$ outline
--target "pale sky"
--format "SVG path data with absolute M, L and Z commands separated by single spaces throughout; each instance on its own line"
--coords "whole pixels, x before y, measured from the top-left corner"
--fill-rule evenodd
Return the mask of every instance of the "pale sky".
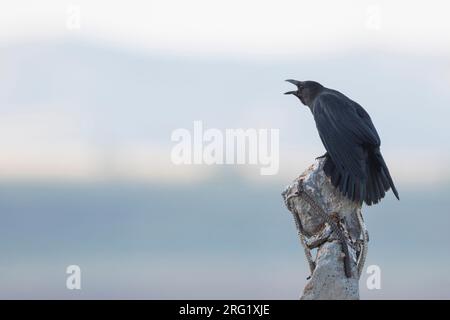
M 68 36 L 67 23 L 76 11 L 80 9 L 80 29 L 70 31 L 75 34 L 100 39 L 114 43 L 159 51 L 186 54 L 263 55 L 295 55 L 347 50 L 353 48 L 365 48 L 380 47 L 402 51 L 444 53 L 450 51 L 450 21 L 447 16 L 450 8 L 449 2 L 444 0 L 420 1 L 363 1 L 359 0 L 327 1 L 323 0 L 315 1 L 284 0 L 280 1 L 249 0 L 245 1 L 231 0 L 224 1 L 196 0 L 133 1 L 89 0 L 68 1 L 54 0 L 28 1 L 21 0 L 3 0 L 0 12 L 0 42 L 16 41 L 22 37 Z
M 81 0 L 76 1 L 48 0 L 35 1 L 3 0 L 0 10 L 0 46 L 21 42 L 39 45 L 43 39 L 98 39 L 121 48 L 132 48 L 154 53 L 181 55 L 224 57 L 234 56 L 252 59 L 268 58 L 284 61 L 290 57 L 299 58 L 310 55 L 322 55 L 326 58 L 336 52 L 353 53 L 374 48 L 420 56 L 450 55 L 450 20 L 447 16 L 450 8 L 449 1 L 369 1 L 354 0 L 336 1 L 310 1 L 288 0 L 277 1 L 235 0 L 220 1 L 202 0 L 129 1 Z M 0 122 L 0 142 L 3 152 L 0 158 L 0 164 L 4 169 L 0 176 L 68 176 L 89 178 L 101 171 L 104 165 L 102 151 L 84 141 L 78 124 L 86 122 L 86 114 L 65 114 L 60 106 L 46 107 L 50 112 L 43 113 L 43 108 L 32 101 L 27 109 L 2 115 Z M 135 145 L 130 141 L 113 156 L 117 161 L 116 173 L 128 175 L 152 178 L 162 175 L 164 179 L 174 178 L 178 182 L 183 174 L 189 181 L 193 176 L 200 177 L 197 168 L 167 166 L 171 145 L 158 146 L 153 144 Z M 441 148 L 438 153 L 413 150 L 391 150 L 391 165 L 397 176 L 406 181 L 411 178 L 411 168 L 421 168 L 422 173 L 414 176 L 423 185 L 424 179 L 432 183 L 448 179 L 448 151 Z M 10 78 L 19 71 L 2 72 L 9 90 L 23 96 L 31 95 L 27 86 L 15 88 L 16 84 Z M 286 177 L 291 174 L 291 167 L 307 159 L 299 155 L 292 157 L 293 164 L 284 163 Z M 4 60 L 6 67 L 21 69 L 21 60 Z M 433 73 L 433 77 L 445 79 L 447 71 L 444 67 Z M 39 69 L 25 70 L 22 77 L 39 76 Z M 406 166 L 401 160 L 407 151 L 411 160 Z M 51 63 L 44 57 L 41 62 L 44 67 Z M 447 82 L 443 81 L 443 91 L 447 91 Z M 316 154 L 316 150 L 309 152 L 302 150 L 306 154 Z M 207 176 L 213 171 L 203 171 Z M 423 77 L 419 70 L 416 76 Z M 79 8 L 79 30 L 77 13 Z M 447 107 L 443 102 L 444 114 Z M 425 165 L 433 161 L 433 166 Z M 271 115 L 269 123 L 274 122 Z

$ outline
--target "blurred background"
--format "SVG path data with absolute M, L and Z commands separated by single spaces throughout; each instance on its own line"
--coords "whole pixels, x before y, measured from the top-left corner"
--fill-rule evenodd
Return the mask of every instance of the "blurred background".
M 382 150 L 402 199 L 398 202 L 390 192 L 379 206 L 362 208 L 370 235 L 367 264 L 381 267 L 381 290 L 367 290 L 365 273 L 360 283 L 361 299 L 450 299 L 450 148 L 449 111 L 450 101 L 450 21 L 447 16 L 450 6 L 447 1 L 277 1 L 208 1 L 204 0 L 122 1 L 2 0 L 0 18 L 0 298 L 35 298 L 262 299 L 297 299 L 305 286 L 308 269 L 290 213 L 285 209 L 280 192 L 324 151 L 310 112 L 295 99 L 281 94 L 293 87 L 283 79 L 316 80 L 359 101 L 371 115 L 382 139 Z M 170 161 L 171 133 L 178 128 L 192 129 L 194 120 L 201 120 L 206 128 L 280 129 L 280 169 L 277 175 L 261 176 L 257 165 L 175 165 Z M 74 263 L 82 269 L 82 290 L 67 290 L 65 268 Z

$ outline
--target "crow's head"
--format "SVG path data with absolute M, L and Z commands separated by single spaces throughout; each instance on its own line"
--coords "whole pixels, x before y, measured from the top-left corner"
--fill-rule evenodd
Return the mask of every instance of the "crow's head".
M 297 86 L 297 91 L 289 91 L 284 94 L 292 94 L 298 97 L 304 105 L 311 106 L 314 100 L 324 87 L 320 84 L 316 82 L 312 81 L 299 81 L 290 79 L 286 81 L 291 83 Z

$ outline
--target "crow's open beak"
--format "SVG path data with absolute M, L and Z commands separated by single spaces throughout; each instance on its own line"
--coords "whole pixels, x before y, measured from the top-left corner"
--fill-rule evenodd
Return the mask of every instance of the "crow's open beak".
M 298 87 L 299 86 L 301 82 L 296 80 L 290 79 L 286 80 L 286 81 L 295 85 Z M 289 91 L 287 92 L 283 93 L 287 95 L 289 94 L 292 94 L 297 95 L 297 92 L 299 91 Z

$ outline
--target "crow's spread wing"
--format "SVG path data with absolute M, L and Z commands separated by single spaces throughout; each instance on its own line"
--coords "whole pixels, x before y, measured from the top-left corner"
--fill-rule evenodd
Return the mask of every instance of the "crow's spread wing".
M 363 146 L 380 146 L 380 140 L 375 128 L 368 114 L 360 105 L 341 94 L 332 92 L 320 94 L 316 99 L 313 109 L 313 114 L 320 137 L 329 155 L 333 161 L 337 169 L 345 176 L 354 181 L 358 180 L 365 179 L 367 174 L 366 167 L 367 149 Z

